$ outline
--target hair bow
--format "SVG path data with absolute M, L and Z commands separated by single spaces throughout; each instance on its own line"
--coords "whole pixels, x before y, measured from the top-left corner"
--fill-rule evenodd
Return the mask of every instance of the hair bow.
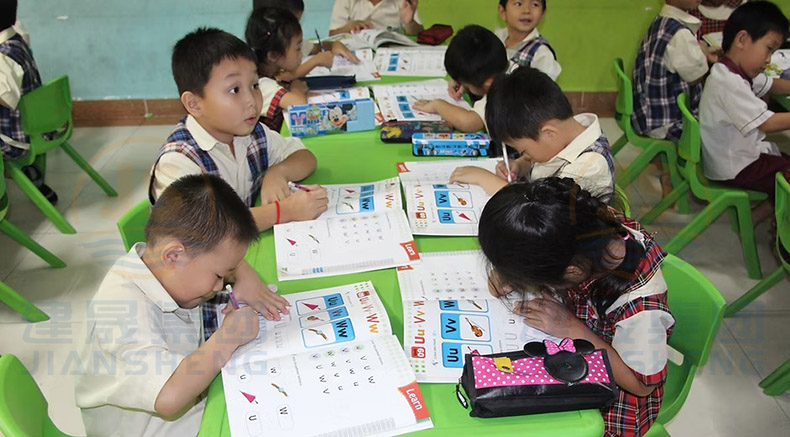
M 577 352 L 572 339 L 566 337 L 561 341 L 559 345 L 548 339 L 544 340 L 544 344 L 548 355 L 553 355 L 561 351 L 567 351 L 573 353 Z

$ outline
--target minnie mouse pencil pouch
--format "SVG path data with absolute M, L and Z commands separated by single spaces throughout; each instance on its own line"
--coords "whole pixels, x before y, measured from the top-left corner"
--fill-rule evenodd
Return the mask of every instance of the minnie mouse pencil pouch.
M 522 351 L 510 352 L 488 355 L 476 355 L 466 354 L 463 372 L 456 389 L 456 395 L 464 408 L 471 406 L 470 416 L 487 418 L 596 408 L 601 408 L 617 398 L 617 389 L 605 349 L 597 351 L 589 341 L 566 338 L 558 345 L 550 340 L 528 343 Z M 461 392 L 462 386 L 466 397 Z

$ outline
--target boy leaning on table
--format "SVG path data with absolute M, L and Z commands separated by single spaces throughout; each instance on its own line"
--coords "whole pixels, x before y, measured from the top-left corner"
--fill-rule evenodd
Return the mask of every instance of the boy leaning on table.
M 222 310 L 225 315 L 222 325 L 203 343 L 202 322 L 199 304 L 223 289 L 225 281 L 232 279 L 250 244 L 258 238 L 258 231 L 250 211 L 230 186 L 219 177 L 203 174 L 182 177 L 165 189 L 152 209 L 145 231 L 145 243 L 138 243 L 115 263 L 103 280 L 90 305 L 85 346 L 81 358 L 87 372 L 77 377 L 76 402 L 81 409 L 87 435 L 184 436 L 197 434 L 205 404 L 202 394 L 237 348 L 255 338 L 258 334 L 259 316 L 250 306 L 234 309 L 230 304 Z

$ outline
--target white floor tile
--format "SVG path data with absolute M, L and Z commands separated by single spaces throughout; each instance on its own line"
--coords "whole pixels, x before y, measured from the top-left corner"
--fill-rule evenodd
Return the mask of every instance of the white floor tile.
M 125 126 L 123 127 L 92 127 L 75 129 L 69 144 L 98 171 L 116 152 L 124 147 L 126 139 L 137 130 L 138 126 Z M 60 148 L 50 152 L 47 156 L 47 172 L 81 172 L 80 167 L 65 153 Z

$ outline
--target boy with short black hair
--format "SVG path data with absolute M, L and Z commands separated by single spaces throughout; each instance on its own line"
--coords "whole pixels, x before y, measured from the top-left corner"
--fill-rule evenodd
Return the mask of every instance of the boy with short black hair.
M 152 168 L 148 197 L 153 205 L 165 188 L 180 177 L 191 174 L 214 174 L 228 182 L 251 211 L 260 231 L 282 222 L 313 219 L 327 209 L 327 194 L 324 188 L 312 185 L 310 192 L 299 190 L 292 194 L 288 183 L 306 178 L 316 167 L 316 158 L 297 138 L 284 138 L 258 122 L 262 101 L 258 85 L 258 75 L 255 55 L 245 43 L 229 33 L 216 29 L 201 28 L 182 38 L 173 48 L 172 71 L 184 106 L 189 114 L 177 124 L 162 148 Z M 248 263 L 242 262 L 236 274 L 236 296 L 270 319 L 279 320 L 279 313 L 287 313 L 287 301 L 273 293 L 264 285 L 257 273 Z M 216 300 L 204 304 L 204 331 L 207 338 L 216 328 Z M 261 206 L 255 206 L 259 199 Z
M 451 97 L 459 100 L 466 90 L 480 99 L 474 103 L 472 111 L 440 99 L 415 101 L 414 108 L 420 111 L 438 114 L 461 132 L 475 132 L 485 127 L 486 94 L 496 76 L 507 72 L 510 66 L 504 47 L 494 34 L 489 30 L 477 25 L 468 25 L 459 31 L 451 41 L 446 51 L 444 62 L 448 74 L 451 78 L 449 89 Z
M 776 145 L 765 140 L 766 133 L 777 132 L 790 129 L 790 113 L 773 113 L 762 98 L 769 93 L 790 95 L 790 81 L 770 78 L 763 73 L 773 54 L 787 38 L 789 22 L 776 5 L 765 1 L 746 2 L 734 11 L 725 25 L 723 36 L 723 56 L 712 68 L 703 90 L 700 106 L 700 126 L 704 171 L 708 178 L 736 187 L 765 192 L 773 198 L 775 186 L 775 174 L 780 171 L 790 178 L 790 157 L 782 153 Z M 773 199 L 755 208 L 753 215 L 755 224 L 773 215 Z
M 203 343 L 199 304 L 222 290 L 226 280 L 232 280 L 250 244 L 258 238 L 258 231 L 250 211 L 230 186 L 218 176 L 203 174 L 184 176 L 167 186 L 153 207 L 145 231 L 146 243 L 136 243 L 107 273 L 90 305 L 86 341 L 81 357 L 86 372 L 78 376 L 76 387 L 76 403 L 81 408 L 87 435 L 197 435 L 205 403 L 201 396 L 237 348 L 255 338 L 258 334 L 259 316 L 252 307 L 233 308 L 230 304 L 223 309 L 225 316 L 222 326 Z
M 499 0 L 498 11 L 502 20 L 506 22 L 506 27 L 495 30 L 495 34 L 504 44 L 507 49 L 507 54 L 510 61 L 520 66 L 528 66 L 539 70 L 547 74 L 552 80 L 556 80 L 563 70 L 557 60 L 556 53 L 549 43 L 539 32 L 537 28 L 542 21 L 546 11 L 546 0 Z
M 486 117 L 493 144 L 505 144 L 522 153 L 520 157 L 509 162 L 510 172 L 508 176 L 505 163 L 498 163 L 496 175 L 478 167 L 460 167 L 452 174 L 450 182 L 472 183 L 480 186 L 492 195 L 508 184 L 508 180 L 523 178 L 530 180 L 552 176 L 573 178 L 580 186 L 605 202 L 610 202 L 614 189 L 614 164 L 609 143 L 599 124 L 598 117 L 594 114 L 587 113 L 574 116 L 569 102 L 559 86 L 544 73 L 529 67 L 521 67 L 509 75 L 499 77 L 492 85 L 488 93 L 489 102 L 486 107 Z

